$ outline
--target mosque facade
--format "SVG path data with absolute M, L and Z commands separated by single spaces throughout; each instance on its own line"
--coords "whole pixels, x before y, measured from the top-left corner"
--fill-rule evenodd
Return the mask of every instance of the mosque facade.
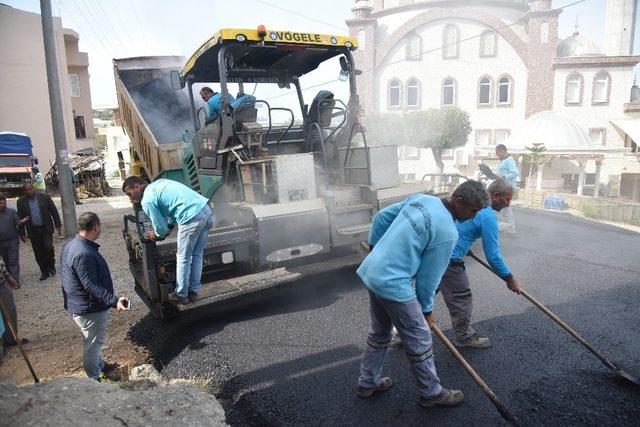
M 551 0 L 357 0 L 353 8 L 353 18 L 346 21 L 351 35 L 359 39 L 359 48 L 354 54 L 357 68 L 362 71 L 356 78 L 364 112 L 406 112 L 428 108 L 457 107 L 469 113 L 473 129 L 466 146 L 444 152 L 445 172 L 461 172 L 468 176 L 476 174 L 478 162 L 495 163 L 494 146 L 504 143 L 515 153 L 524 154 L 533 141 L 546 143 L 554 156 L 533 184 L 540 188 L 564 190 L 586 194 L 628 197 L 640 201 L 640 91 L 634 81 L 634 68 L 640 61 L 640 56 L 633 54 L 634 26 L 638 0 L 607 0 L 602 49 L 589 39 L 577 24 L 573 35 L 564 39 L 558 39 L 558 19 L 563 10 L 552 8 Z M 406 181 L 418 180 L 435 165 L 429 150 L 399 145 L 400 171 Z M 575 140 L 535 140 L 534 134 L 523 135 L 522 129 L 541 128 L 566 123 L 584 133 Z M 523 184 L 526 179 L 528 165 L 521 164 Z M 549 129 L 542 129 L 539 137 L 549 134 Z M 563 119 L 556 118 L 542 112 L 552 112 Z

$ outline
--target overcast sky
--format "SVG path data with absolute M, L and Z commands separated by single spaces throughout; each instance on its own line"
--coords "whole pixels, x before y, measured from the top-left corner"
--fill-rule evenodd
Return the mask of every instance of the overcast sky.
M 52 0 L 53 14 L 62 17 L 63 25 L 80 33 L 80 49 L 89 53 L 92 100 L 94 106 L 116 105 L 116 100 L 111 59 L 135 56 L 164 55 L 178 55 L 189 56 L 220 28 L 227 27 L 254 28 L 260 24 L 273 28 L 311 32 L 347 34 L 347 28 L 344 21 L 352 16 L 351 8 L 354 2 L 347 0 L 326 0 L 322 1 L 296 0 L 249 0 L 239 1 L 217 0 L 182 0 L 178 1 L 158 0 Z M 581 33 L 602 46 L 605 6 L 606 0 L 587 0 L 582 3 L 567 8 L 560 16 L 560 38 L 569 37 L 573 32 L 577 16 Z M 0 0 L 0 2 L 28 11 L 39 12 L 39 0 Z M 640 52 L 640 23 L 636 23 L 635 53 Z M 305 82 L 309 85 L 330 79 L 325 76 L 314 77 Z M 553 0 L 554 9 L 573 2 L 573 0 Z

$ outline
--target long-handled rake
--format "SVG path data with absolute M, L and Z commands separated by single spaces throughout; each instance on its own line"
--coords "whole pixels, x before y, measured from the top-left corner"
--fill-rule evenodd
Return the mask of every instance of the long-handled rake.
M 523 296 L 557 323 L 601 361 L 608 369 L 619 377 L 637 386 L 640 386 L 640 381 L 638 377 L 634 376 L 622 369 L 617 365 L 612 362 L 561 319 L 545 306 L 522 288 L 520 294 Z M 469 255 L 478 262 L 497 276 L 500 277 L 487 262 L 477 256 L 473 252 L 469 251 Z

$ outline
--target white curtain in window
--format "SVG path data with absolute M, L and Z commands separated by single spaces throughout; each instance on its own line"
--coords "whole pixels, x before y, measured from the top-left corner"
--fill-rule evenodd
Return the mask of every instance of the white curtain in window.
M 592 143 L 596 145 L 604 145 L 604 132 L 601 128 L 597 130 L 591 130 L 589 133 L 589 137 Z
M 490 142 L 490 133 L 487 131 L 477 131 L 477 137 L 476 141 L 478 146 L 488 146 Z
M 71 90 L 71 96 L 74 97 L 81 97 L 81 92 L 79 76 L 78 74 L 69 74 L 69 79 Z
M 495 145 L 501 144 L 505 144 L 507 139 L 509 135 L 509 131 L 507 130 L 496 130 L 494 135 L 495 137 Z
M 581 83 L 579 75 L 570 75 L 567 80 L 567 92 L 566 97 L 567 103 L 579 103 L 580 99 Z
M 608 76 L 605 74 L 598 74 L 595 79 L 594 83 L 593 94 L 594 92 L 593 98 L 594 102 L 607 102 L 608 88 Z

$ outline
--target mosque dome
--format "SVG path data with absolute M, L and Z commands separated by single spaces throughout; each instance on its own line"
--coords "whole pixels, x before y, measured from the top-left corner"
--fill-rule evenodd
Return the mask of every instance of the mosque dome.
M 591 141 L 582 127 L 572 119 L 558 113 L 551 111 L 542 111 L 530 117 L 523 122 L 521 126 L 514 131 L 510 137 L 508 144 L 509 148 L 523 148 L 532 146 L 535 143 L 543 143 L 547 150 L 565 151 L 580 150 L 587 150 L 599 147 Z
M 574 57 L 597 56 L 602 55 L 601 51 L 595 43 L 589 39 L 583 36 L 576 31 L 573 35 L 563 40 L 558 44 L 557 51 L 557 57 Z

